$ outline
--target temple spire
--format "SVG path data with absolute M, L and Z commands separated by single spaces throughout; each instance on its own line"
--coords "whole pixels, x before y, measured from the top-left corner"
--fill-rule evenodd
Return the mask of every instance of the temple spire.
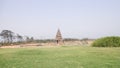
M 59 44 L 63 43 L 62 36 L 59 28 L 56 35 L 56 40 L 57 44 Z

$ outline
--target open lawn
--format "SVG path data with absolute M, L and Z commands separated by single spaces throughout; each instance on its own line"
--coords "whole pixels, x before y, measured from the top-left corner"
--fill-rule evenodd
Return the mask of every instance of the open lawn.
M 34 48 L 1 48 L 0 51 L 0 68 L 120 68 L 120 48 L 107 48 L 89 47 L 73 46 L 62 46 L 60 47 L 51 47 L 45 48 L 47 47 L 40 48 L 42 47 Z

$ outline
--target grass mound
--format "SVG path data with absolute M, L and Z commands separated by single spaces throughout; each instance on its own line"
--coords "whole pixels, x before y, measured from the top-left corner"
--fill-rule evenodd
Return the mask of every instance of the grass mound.
M 93 44 L 92 45 L 92 46 L 97 47 L 120 47 L 120 37 L 117 37 L 114 36 L 110 37 L 106 37 L 95 40 Z

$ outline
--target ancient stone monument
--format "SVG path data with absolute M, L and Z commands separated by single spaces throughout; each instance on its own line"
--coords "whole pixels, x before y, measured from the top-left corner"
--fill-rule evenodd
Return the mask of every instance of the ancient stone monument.
M 63 42 L 62 36 L 59 28 L 56 35 L 56 40 L 57 44 L 62 44 Z

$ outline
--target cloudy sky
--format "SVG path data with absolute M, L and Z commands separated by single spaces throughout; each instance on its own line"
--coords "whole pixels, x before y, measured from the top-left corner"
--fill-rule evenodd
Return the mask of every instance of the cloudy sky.
M 97 38 L 107 36 L 120 36 L 120 0 L 0 0 L 0 31 L 7 29 L 19 34 L 23 35 L 32 36 L 36 38 L 54 38 L 58 28 L 60 28 L 61 31 L 64 38 Z

